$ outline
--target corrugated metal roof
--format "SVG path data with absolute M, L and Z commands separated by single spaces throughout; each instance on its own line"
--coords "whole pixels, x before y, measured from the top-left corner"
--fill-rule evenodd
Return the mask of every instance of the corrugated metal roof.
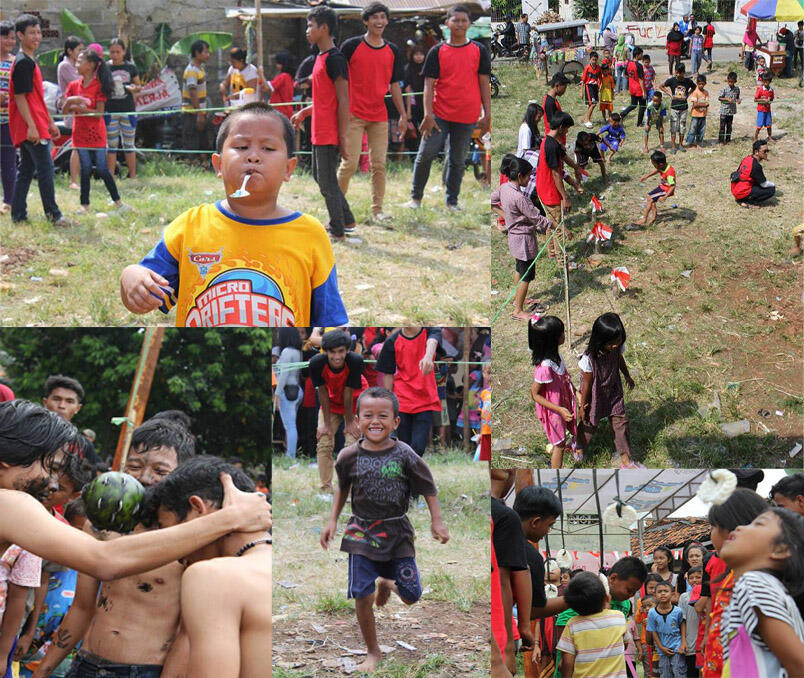
M 646 552 L 651 553 L 657 546 L 666 546 L 672 549 L 679 549 L 691 541 L 709 542 L 709 535 L 712 527 L 706 518 L 685 518 L 683 519 L 671 519 L 654 522 L 647 521 L 643 533 L 643 542 Z M 638 534 L 636 530 L 631 530 L 631 546 L 633 550 L 638 552 L 639 548 Z

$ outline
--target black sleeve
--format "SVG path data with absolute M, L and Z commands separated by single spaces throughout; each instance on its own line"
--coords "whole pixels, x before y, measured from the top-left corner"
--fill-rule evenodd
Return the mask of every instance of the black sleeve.
M 480 43 L 476 42 L 480 55 L 478 70 L 478 75 L 490 75 L 491 71 L 491 61 L 489 53 L 486 47 Z
M 427 327 L 426 330 L 427 340 L 434 339 L 438 342 L 440 348 L 442 337 L 441 327 Z
M 697 85 L 691 79 L 687 78 L 685 81 L 686 87 L 686 95 L 689 96 L 689 95 L 692 91 L 696 89 Z
M 541 608 L 547 604 L 547 599 L 545 591 L 544 577 L 545 571 L 543 558 L 536 548 L 531 543 L 525 542 L 526 552 L 531 573 L 532 587 L 532 607 Z
M 375 370 L 381 373 L 394 375 L 396 371 L 395 348 L 395 342 L 397 334 L 396 333 L 384 341 L 375 366 Z
M 339 77 L 348 80 L 348 66 L 347 61 L 343 54 L 335 48 L 328 56 L 326 60 L 326 68 L 327 74 L 334 83 Z
M 641 63 L 635 61 L 636 65 L 637 77 L 638 79 L 642 79 L 644 76 L 644 69 Z
M 347 61 L 350 61 L 355 51 L 359 45 L 362 40 L 362 36 L 355 36 L 344 41 L 339 48 L 342 53 Z
M 750 174 L 750 176 L 755 185 L 760 185 L 765 183 L 766 179 L 760 163 L 755 159 L 757 158 L 752 158 L 753 162 Z
M 406 80 L 405 73 L 405 66 L 402 54 L 398 47 L 393 43 L 388 42 L 388 44 L 394 56 L 393 68 L 391 78 L 391 83 Z
M 15 94 L 25 94 L 33 91 L 33 77 L 35 66 L 35 62 L 31 59 L 27 57 L 25 58 L 17 59 L 13 67 L 12 78 Z
M 300 64 L 294 76 L 294 80 L 299 81 L 306 79 L 311 75 L 315 60 L 318 56 L 311 54 L 304 59 Z
M 545 152 L 544 151 L 546 165 L 552 170 L 558 170 L 562 154 L 560 144 L 551 137 L 548 136 L 544 146 Z
M 437 79 L 440 77 L 439 51 L 443 43 L 439 43 L 431 48 L 426 56 L 423 67 L 422 76 Z
M 326 354 L 319 353 L 309 360 L 309 375 L 314 387 L 318 387 L 326 385 L 323 375 L 323 370 L 327 360 Z
M 556 100 L 552 97 L 546 95 L 544 102 L 544 109 L 546 120 L 550 122 L 557 111 Z
M 361 385 L 361 378 L 364 373 L 364 363 L 363 358 L 356 353 L 350 352 L 346 357 L 345 365 L 349 371 L 349 373 L 344 385 L 347 387 L 355 389 L 359 389 Z
M 499 567 L 504 567 L 515 571 L 528 570 L 527 558 L 525 547 L 525 540 L 520 519 L 516 513 L 497 499 L 492 499 L 492 515 L 494 526 L 492 537 Z

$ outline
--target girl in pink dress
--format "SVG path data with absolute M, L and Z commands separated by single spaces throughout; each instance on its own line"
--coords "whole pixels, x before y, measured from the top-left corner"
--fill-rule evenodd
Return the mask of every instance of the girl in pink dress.
M 543 427 L 549 443 L 547 447 L 550 457 L 551 468 L 561 468 L 564 453 L 568 445 L 575 451 L 576 421 L 576 394 L 565 364 L 559 353 L 558 348 L 565 340 L 564 324 L 559 318 L 552 316 L 534 317 L 529 324 L 528 340 L 534 366 L 534 379 L 531 389 L 531 396 L 535 403 L 537 416 Z M 576 461 L 581 461 L 580 456 L 576 456 Z M 568 432 L 570 436 L 569 444 L 567 440 Z

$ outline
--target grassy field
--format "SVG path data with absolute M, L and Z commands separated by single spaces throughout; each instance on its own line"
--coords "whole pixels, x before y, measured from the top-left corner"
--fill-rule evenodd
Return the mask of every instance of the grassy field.
M 166 318 L 158 312 L 139 317 L 128 313 L 119 300 L 119 275 L 125 265 L 139 261 L 157 241 L 164 226 L 190 206 L 222 198 L 222 185 L 212 172 L 162 158 L 142 164 L 137 180 L 118 182 L 123 201 L 135 209 L 122 217 L 115 213 L 102 182 L 93 181 L 90 214 L 78 217 L 79 191 L 69 190 L 66 174 L 56 176 L 56 195 L 61 209 L 75 226 L 58 230 L 44 219 L 35 182 L 28 197 L 30 224 L 13 224 L 5 215 L 0 226 L 0 307 L 0 323 L 8 325 L 121 325 L 173 323 L 172 315 Z M 370 182 L 365 175 L 354 178 L 347 195 L 358 220 L 357 242 L 337 243 L 334 247 L 341 291 L 351 321 L 360 325 L 448 322 L 459 325 L 488 324 L 488 239 L 483 212 L 488 192 L 467 171 L 461 192 L 462 213 L 447 212 L 444 208 L 439 163 L 434 165 L 421 210 L 413 212 L 401 206 L 409 199 L 411 165 L 390 164 L 384 210 L 391 218 L 385 227 L 364 224 L 370 213 Z M 326 224 L 327 216 L 323 200 L 310 174 L 299 171 L 282 191 L 280 203 L 313 215 Z
M 641 214 L 644 196 L 657 182 L 638 183 L 638 178 L 652 169 L 642 150 L 642 131 L 636 129 L 636 113 L 626 118 L 627 141 L 614 160 L 605 186 L 595 165 L 582 197 L 569 188 L 574 204 L 567 222 L 576 236 L 567 249 L 577 267 L 569 273 L 573 331 L 561 351 L 577 386 L 580 378 L 576 357 L 584 351 L 594 319 L 607 310 L 621 314 L 628 334 L 626 358 L 637 388 L 625 396 L 635 457 L 649 467 L 705 467 L 723 465 L 801 465 L 801 455 L 792 461 L 787 453 L 802 436 L 802 358 L 801 259 L 791 258 L 792 227 L 804 218 L 799 190 L 802 170 L 801 90 L 793 86 L 794 80 L 775 80 L 774 133 L 778 138 L 763 169 L 777 187 L 778 200 L 759 210 L 739 209 L 729 191 L 729 175 L 750 150 L 755 121 L 752 78 L 737 64 L 720 65 L 709 77 L 710 100 L 715 99 L 729 70 L 738 71 L 743 100 L 735 120 L 732 144 L 721 149 L 716 143 L 718 116 L 709 116 L 704 150 L 667 155 L 678 174 L 678 191 L 660 211 L 658 221 L 646 230 L 626 231 L 624 226 Z M 511 319 L 512 305 L 503 308 L 492 329 L 495 341 L 493 426 L 496 438 L 511 439 L 511 451 L 496 452 L 494 466 L 547 465 L 545 438 L 528 393 L 532 375 L 525 322 Z M 529 99 L 541 100 L 547 87 L 529 66 L 509 64 L 497 67 L 503 90 L 494 103 L 494 162 L 516 148 L 517 130 Z M 549 306 L 548 312 L 566 321 L 561 269 L 545 257 L 537 262 L 529 293 Z M 512 263 L 505 238 L 492 226 L 492 318 L 512 289 Z M 593 267 L 585 237 L 593 223 L 588 194 L 602 195 L 605 212 L 600 219 L 615 228 L 612 249 L 603 249 L 602 263 Z M 611 434 L 602 426 L 593 442 L 587 465 L 609 466 L 613 445 Z M 584 108 L 575 85 L 561 99 L 562 107 L 576 118 L 570 140 L 580 131 Z M 613 266 L 627 266 L 633 278 L 626 294 L 618 293 L 608 279 Z M 746 418 L 751 432 L 729 440 L 718 424 Z M 722 407 L 703 418 L 696 410 L 712 402 L 717 391 Z M 615 111 L 626 104 L 622 93 L 615 102 Z M 666 67 L 661 63 L 657 80 L 666 78 Z M 602 125 L 598 111 L 592 121 Z
M 424 504 L 412 507 L 408 514 L 417 533 L 416 556 L 425 593 L 417 604 L 409 608 L 393 596 L 387 607 L 375 611 L 379 644 L 391 649 L 377 671 L 377 678 L 422 678 L 488 675 L 489 603 L 489 542 L 490 532 L 487 471 L 457 450 L 442 455 L 428 454 L 426 458 L 439 487 L 439 500 L 451 540 L 443 546 L 431 538 L 429 514 Z M 273 625 L 273 678 L 297 678 L 348 673 L 349 660 L 358 663 L 365 648 L 357 626 L 353 602 L 346 599 L 347 555 L 338 549 L 348 515 L 349 505 L 345 507 L 333 545 L 326 553 L 318 543 L 332 504 L 317 497 L 318 472 L 301 459 L 297 467 L 284 457 L 274 457 L 273 477 L 275 517 Z M 416 649 L 408 650 L 395 642 L 401 641 Z

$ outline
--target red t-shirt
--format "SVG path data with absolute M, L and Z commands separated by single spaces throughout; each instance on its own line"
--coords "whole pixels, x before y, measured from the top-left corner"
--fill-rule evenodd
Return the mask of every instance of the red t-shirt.
M 715 34 L 715 28 L 710 24 L 704 27 L 703 31 L 704 39 L 703 48 L 713 48 L 713 37 Z
M 312 72 L 312 103 L 313 107 L 311 129 L 312 145 L 339 145 L 338 116 L 338 104 L 334 82 L 339 78 L 348 79 L 348 69 L 345 57 L 338 48 L 334 47 L 317 55 Z
M 675 187 L 676 183 L 676 171 L 672 166 L 668 166 L 664 172 L 660 172 L 660 182 L 659 186 L 666 191 L 669 191 L 671 187 Z
M 271 80 L 272 89 L 269 103 L 274 105 L 293 101 L 293 78 L 289 73 L 281 72 Z M 289 106 L 278 106 L 277 110 L 282 113 L 287 117 L 290 117 L 293 111 L 293 107 Z
M 38 131 L 41 140 L 47 140 L 51 138 L 48 130 L 49 116 L 43 96 L 43 84 L 41 72 L 36 61 L 20 51 L 16 56 L 12 65 L 9 81 L 9 130 L 12 142 L 16 147 L 27 139 L 27 124 L 20 114 L 15 101 L 15 94 L 25 94 L 29 110 Z
M 642 63 L 632 60 L 627 63 L 626 72 L 629 82 L 629 94 L 639 97 L 645 96 L 644 95 L 641 82 L 644 75 Z
M 680 56 L 682 51 L 682 41 L 674 41 L 666 40 L 666 51 L 669 56 Z
M 489 53 L 483 45 L 470 40 L 463 45 L 457 46 L 442 42 L 431 48 L 426 57 L 422 72 L 425 78 L 435 78 L 433 111 L 435 116 L 451 122 L 466 124 L 474 124 L 479 118 L 482 106 L 480 92 L 479 75 L 490 75 L 491 70 Z
M 600 82 L 601 70 L 600 66 L 593 66 L 590 64 L 584 68 L 582 76 L 582 82 L 586 84 L 599 85 Z
M 775 96 L 772 87 L 766 88 L 763 84 L 757 87 L 755 95 L 755 99 L 759 98 L 768 99 L 769 101 L 773 101 Z M 757 103 L 757 112 L 771 112 L 771 103 Z
M 400 331 L 393 334 L 386 340 L 379 355 L 375 368 L 379 373 L 395 375 L 393 390 L 399 401 L 401 413 L 414 414 L 425 411 L 441 411 L 441 404 L 438 395 L 434 372 L 423 375 L 419 367 L 419 362 L 425 356 L 427 340 L 431 338 L 440 339 L 440 330 L 429 328 L 423 328 L 412 338 L 407 337 Z
M 396 45 L 386 42 L 380 47 L 371 46 L 363 36 L 356 36 L 345 41 L 340 48 L 348 62 L 349 74 L 349 94 L 350 112 L 353 116 L 369 122 L 383 122 L 389 119 L 384 99 L 390 84 L 404 79 L 404 65 L 402 56 Z
M 537 166 L 536 188 L 539 198 L 544 205 L 555 206 L 561 204 L 561 195 L 556 186 L 552 171 L 556 170 L 561 174 L 563 170 L 563 158 L 565 154 L 564 148 L 557 140 L 550 136 L 545 136 L 541 143 L 539 159 Z
M 102 116 L 82 116 L 78 115 L 74 117 L 72 137 L 73 146 L 77 148 L 102 148 L 107 146 L 107 138 L 104 120 Z M 99 79 L 95 77 L 86 88 L 83 84 L 83 77 L 69 83 L 65 92 L 65 98 L 72 96 L 81 96 L 89 100 L 88 107 L 93 109 L 97 107 L 98 102 L 106 102 L 106 97 L 102 91 Z
M 345 414 L 345 407 L 343 393 L 346 386 L 353 389 L 352 411 L 356 411 L 356 405 L 359 394 L 368 388 L 368 383 L 364 375 L 364 365 L 362 357 L 351 351 L 346 357 L 343 367 L 338 370 L 332 368 L 325 353 L 318 354 L 309 361 L 309 371 L 312 384 L 316 387 L 326 386 L 330 412 L 336 414 Z

